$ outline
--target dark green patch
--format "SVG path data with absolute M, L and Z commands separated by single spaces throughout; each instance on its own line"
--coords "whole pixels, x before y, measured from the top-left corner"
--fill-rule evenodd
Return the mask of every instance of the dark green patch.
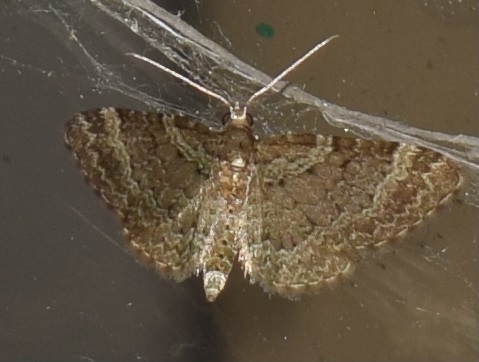
M 269 25 L 265 23 L 258 23 L 255 28 L 257 33 L 262 37 L 266 38 L 270 38 L 274 36 L 274 29 Z

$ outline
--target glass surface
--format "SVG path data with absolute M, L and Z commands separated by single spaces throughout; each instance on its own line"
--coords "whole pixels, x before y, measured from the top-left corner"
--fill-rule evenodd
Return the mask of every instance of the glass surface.
M 335 34 L 341 35 L 288 76 L 282 94 L 267 93 L 251 106 L 259 136 L 295 131 L 344 135 L 337 125 L 365 136 L 426 143 L 456 157 L 473 174 L 478 164 L 478 10 L 475 2 L 426 1 L 421 3 L 389 1 L 260 1 L 158 2 L 169 10 L 186 33 L 171 32 L 153 24 L 141 13 L 122 1 L 64 1 L 26 0 L 6 2 L 0 9 L 0 269 L 0 360 L 100 361 L 105 360 L 186 361 L 358 361 L 449 360 L 474 361 L 478 359 L 478 294 L 477 199 L 475 180 L 471 175 L 464 195 L 408 237 L 385 252 L 368 255 L 358 265 L 354 274 L 343 282 L 296 302 L 267 294 L 244 279 L 239 266 L 233 272 L 221 297 L 214 303 L 206 302 L 200 278 L 193 277 L 180 284 L 161 278 L 135 260 L 123 242 L 120 223 L 84 181 L 63 141 L 63 125 L 75 113 L 89 108 L 111 106 L 185 114 L 217 127 L 225 106 L 147 64 L 126 55 L 131 51 L 172 67 L 230 100 L 244 100 L 286 67 L 321 40 Z M 270 24 L 275 34 L 268 39 L 255 32 L 259 23 Z M 206 40 L 182 23 L 181 19 L 206 36 Z M 135 2 L 148 9 L 147 1 Z

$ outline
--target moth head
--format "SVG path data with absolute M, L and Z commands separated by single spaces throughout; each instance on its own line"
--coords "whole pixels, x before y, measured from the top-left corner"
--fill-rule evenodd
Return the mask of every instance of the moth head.
M 223 126 L 232 125 L 238 127 L 243 127 L 250 128 L 253 126 L 254 122 L 253 116 L 247 112 L 247 106 L 240 107 L 239 102 L 235 102 L 235 105 L 230 107 L 230 111 L 224 114 L 222 118 L 222 122 Z

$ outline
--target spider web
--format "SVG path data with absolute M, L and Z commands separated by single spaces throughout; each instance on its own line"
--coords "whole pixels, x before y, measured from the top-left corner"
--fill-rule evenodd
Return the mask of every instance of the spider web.
M 272 78 L 243 62 L 184 22 L 179 17 L 168 12 L 147 0 L 130 1 L 126 0 L 103 1 L 99 0 L 90 0 L 82 2 L 69 1 L 35 5 L 38 13 L 54 20 L 53 25 L 70 38 L 72 48 L 83 60 L 84 66 L 96 74 L 95 81 L 98 89 L 118 91 L 145 104 L 151 108 L 165 113 L 180 113 L 194 117 L 213 127 L 218 127 L 218 110 L 225 110 L 224 106 L 193 89 L 189 89 L 179 81 L 131 57 L 127 53 L 138 53 L 176 70 L 195 82 L 233 102 L 244 102 L 256 91 L 270 82 Z M 479 206 L 478 178 L 479 166 L 479 139 L 468 135 L 452 135 L 420 129 L 379 117 L 353 111 L 318 98 L 284 81 L 280 81 L 268 95 L 268 102 L 254 102 L 250 110 L 258 119 L 256 130 L 259 135 L 270 135 L 287 132 L 316 132 L 316 126 L 306 127 L 307 122 L 291 125 L 291 118 L 312 117 L 318 125 L 323 118 L 332 126 L 347 130 L 361 137 L 417 144 L 445 154 L 463 167 L 466 184 L 460 197 L 468 204 Z M 105 32 L 105 16 L 108 23 L 117 27 L 119 32 Z M 101 34 L 101 40 L 96 43 L 85 40 L 93 33 Z M 113 53 L 125 60 L 125 64 L 114 63 Z
M 162 72 L 127 55 L 132 52 L 146 56 L 183 74 L 198 83 L 230 100 L 243 101 L 270 81 L 271 77 L 248 65 L 205 37 L 178 17 L 145 0 L 130 1 L 120 0 L 38 0 L 17 2 L 19 8 L 49 30 L 67 46 L 86 72 L 88 80 L 98 92 L 114 91 L 135 100 L 142 106 L 162 112 L 183 114 L 200 119 L 211 127 L 219 127 L 218 116 L 227 111 L 223 105 Z M 462 166 L 468 182 L 461 197 L 470 205 L 479 206 L 477 175 L 479 168 L 479 138 L 463 135 L 451 135 L 419 129 L 383 118 L 349 110 L 308 94 L 284 80 L 265 96 L 267 101 L 254 103 L 249 110 L 256 116 L 255 130 L 260 136 L 289 132 L 309 132 L 318 133 L 324 121 L 335 127 L 347 130 L 362 137 L 418 144 L 446 154 Z M 436 298 L 437 294 L 429 293 L 429 285 L 401 283 L 391 285 L 384 276 L 371 275 L 358 268 L 356 275 L 369 288 L 358 288 L 349 293 L 369 308 L 374 307 L 375 318 L 381 321 L 393 320 L 399 309 L 415 320 L 417 311 L 428 314 L 434 323 L 450 326 L 456 336 L 455 343 L 477 337 L 477 314 L 472 305 L 477 299 L 453 306 Z M 418 247 L 413 254 L 400 250 L 403 255 L 388 262 L 389 270 L 416 269 L 427 283 L 435 280 L 437 269 L 444 270 L 451 283 L 460 284 L 466 296 L 477 297 L 474 281 L 467 280 L 459 264 L 449 262 L 442 251 L 426 250 L 423 254 Z M 432 342 L 438 352 L 449 349 L 449 335 L 438 334 Z M 22 65 L 2 52 L 1 57 L 15 65 L 16 69 L 29 68 L 28 64 Z M 399 335 L 405 342 L 397 345 L 403 348 L 409 343 L 408 335 Z M 475 254 L 463 263 L 478 263 Z M 417 317 L 419 321 L 428 321 L 427 317 Z M 39 70 L 46 76 L 50 76 L 49 71 Z M 66 77 L 71 78 L 73 72 L 69 69 Z M 401 304 L 406 304 L 406 312 L 400 308 Z M 302 122 L 309 118 L 314 122 Z M 299 120 L 292 124 L 291 118 Z M 475 240 L 465 240 L 471 244 Z

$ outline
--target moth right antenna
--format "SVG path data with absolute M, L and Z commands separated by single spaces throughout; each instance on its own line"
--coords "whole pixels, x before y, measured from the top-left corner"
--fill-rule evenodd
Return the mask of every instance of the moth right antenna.
M 334 35 L 321 42 L 314 47 L 300 58 L 293 63 L 276 77 L 268 84 L 264 87 L 255 93 L 245 102 L 246 107 L 250 102 L 270 89 L 278 82 L 299 65 L 318 50 L 324 46 L 332 40 L 340 36 L 338 35 Z

